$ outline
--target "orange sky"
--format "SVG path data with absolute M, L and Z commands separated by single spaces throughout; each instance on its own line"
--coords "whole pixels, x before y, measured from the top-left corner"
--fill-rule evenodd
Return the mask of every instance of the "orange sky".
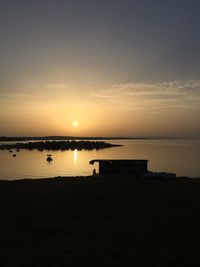
M 87 136 L 162 136 L 185 137 L 196 137 L 199 133 L 199 125 L 200 97 L 196 88 L 199 87 L 200 81 L 179 81 L 168 83 L 138 83 L 116 84 L 102 90 L 95 88 L 89 90 L 82 95 L 78 94 L 76 88 L 65 84 L 37 84 L 33 85 L 27 90 L 28 84 L 25 93 L 21 88 L 21 93 L 8 93 L 0 100 L 1 104 L 1 112 L 0 116 L 1 126 L 1 135 L 64 135 Z M 78 124 L 76 128 L 73 124 L 76 121 Z
M 128 0 L 118 1 L 105 0 L 79 1 L 48 1 L 48 7 L 44 1 L 22 0 L 1 1 L 0 8 L 0 61 L 0 135 L 11 136 L 69 135 L 80 136 L 151 136 L 200 138 L 200 82 L 199 78 L 200 62 L 199 58 L 200 30 L 199 1 L 181 1 L 181 6 L 179 0 L 169 1 L 132 1 Z M 74 121 L 78 121 L 78 127 L 73 126 Z

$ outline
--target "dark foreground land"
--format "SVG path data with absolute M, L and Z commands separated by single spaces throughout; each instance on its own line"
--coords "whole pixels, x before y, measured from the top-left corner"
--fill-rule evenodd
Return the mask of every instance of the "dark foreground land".
M 179 180 L 167 180 L 116 178 L 84 177 L 86 178 L 62 178 L 38 180 L 28 180 L 8 182 L 0 181 L 0 266 L 139 266 L 160 266 L 165 267 L 174 266 L 200 266 L 200 180 L 185 179 Z

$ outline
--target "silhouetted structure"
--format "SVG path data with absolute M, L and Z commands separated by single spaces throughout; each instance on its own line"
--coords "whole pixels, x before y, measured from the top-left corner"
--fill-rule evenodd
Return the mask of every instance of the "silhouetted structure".
M 99 163 L 99 175 L 118 175 L 122 174 L 131 175 L 140 176 L 147 173 L 148 172 L 147 167 L 148 160 L 140 159 L 113 159 L 115 160 L 109 159 L 94 159 L 96 160 L 91 160 L 90 163 L 91 164 L 93 165 L 96 161 L 97 162 Z

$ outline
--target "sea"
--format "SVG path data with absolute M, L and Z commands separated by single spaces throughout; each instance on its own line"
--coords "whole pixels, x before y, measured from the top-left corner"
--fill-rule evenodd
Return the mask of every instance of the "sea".
M 40 151 L 34 150 L 30 151 L 26 150 L 21 150 L 18 152 L 14 149 L 11 153 L 7 150 L 0 150 L 0 180 L 14 180 L 30 178 L 31 179 L 36 179 L 63 176 L 85 176 L 92 175 L 94 167 L 98 174 L 98 163 L 91 165 L 88 162 L 94 159 L 144 159 L 148 160 L 148 170 L 156 172 L 168 172 L 176 173 L 177 176 L 185 176 L 193 178 L 200 177 L 200 159 L 199 155 L 200 147 L 200 140 L 171 140 L 164 139 L 152 140 L 146 139 L 148 140 L 128 140 L 114 140 L 104 141 L 114 144 L 119 144 L 123 146 L 114 147 L 98 150 L 86 150 L 78 151 L 77 149 L 64 151 Z M 53 160 L 49 163 L 47 160 L 47 154 L 51 154 Z M 16 153 L 16 157 L 12 156 Z

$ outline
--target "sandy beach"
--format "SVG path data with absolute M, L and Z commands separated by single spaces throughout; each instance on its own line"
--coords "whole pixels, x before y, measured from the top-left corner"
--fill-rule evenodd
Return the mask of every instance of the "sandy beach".
M 0 247 L 1 253 L 0 266 L 128 266 L 196 266 L 200 263 L 199 254 L 200 217 L 199 213 L 200 203 L 200 179 L 192 179 L 159 180 L 153 179 L 133 179 L 129 177 L 70 177 L 66 178 L 56 178 L 36 180 L 6 181 L 0 181 L 0 234 L 1 238 Z

